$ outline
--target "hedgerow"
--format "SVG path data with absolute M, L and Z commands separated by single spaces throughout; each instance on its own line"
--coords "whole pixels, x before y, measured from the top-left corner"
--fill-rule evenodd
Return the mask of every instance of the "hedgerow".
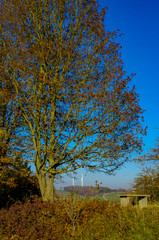
M 130 207 L 122 209 L 118 203 L 107 201 L 100 201 L 96 199 L 91 201 L 89 198 L 83 200 L 74 198 L 62 199 L 58 198 L 53 203 L 43 202 L 39 197 L 34 197 L 24 203 L 17 202 L 8 209 L 0 209 L 0 239 L 7 240 L 13 239 L 20 240 L 60 240 L 77 239 L 90 240 L 107 239 L 111 240 L 118 239 L 126 239 L 124 240 L 132 239 L 137 240 L 142 239 L 157 240 L 159 229 L 159 210 L 156 206 L 149 209 L 141 209 Z

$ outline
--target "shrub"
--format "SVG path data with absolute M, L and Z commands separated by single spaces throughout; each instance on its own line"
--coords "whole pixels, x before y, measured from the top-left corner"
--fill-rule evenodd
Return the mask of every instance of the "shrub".
M 39 197 L 34 197 L 24 203 L 17 202 L 8 209 L 0 209 L 0 239 L 9 240 L 9 239 L 26 240 L 67 240 L 74 239 L 91 240 L 106 239 L 110 240 L 119 239 L 127 240 L 130 239 L 157 240 L 157 234 L 159 231 L 159 208 L 153 206 L 149 209 L 140 209 L 132 207 L 125 208 L 121 208 L 118 203 L 107 201 L 100 201 L 95 199 L 91 201 L 89 198 L 82 200 L 73 198 L 63 199 L 58 198 L 53 203 L 43 202 Z

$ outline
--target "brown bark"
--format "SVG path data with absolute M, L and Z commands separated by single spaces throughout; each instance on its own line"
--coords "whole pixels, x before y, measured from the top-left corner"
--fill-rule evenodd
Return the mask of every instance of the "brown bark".
M 41 194 L 43 201 L 48 201 L 52 202 L 53 201 L 55 192 L 54 183 L 55 176 L 49 173 L 46 175 L 42 173 L 41 172 L 38 176 L 39 183 L 40 189 Z

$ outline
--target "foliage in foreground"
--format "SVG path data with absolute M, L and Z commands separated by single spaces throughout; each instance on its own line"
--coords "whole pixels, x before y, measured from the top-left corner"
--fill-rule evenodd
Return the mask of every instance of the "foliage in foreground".
M 111 240 L 118 239 L 148 239 L 157 240 L 157 234 L 159 231 L 159 208 L 153 206 L 152 208 L 142 210 L 135 208 L 121 208 L 119 204 L 108 201 L 100 201 L 96 199 L 92 201 L 88 199 L 83 200 L 70 198 L 64 200 L 58 199 L 52 203 L 46 202 L 42 202 L 42 200 L 38 198 L 34 198 L 23 203 L 17 203 L 11 206 L 9 210 L 1 209 L 0 214 L 0 238 L 5 240 L 10 239 L 25 240 L 29 239 L 34 240 L 72 239 L 88 239 L 92 240 L 99 239 L 107 239 Z

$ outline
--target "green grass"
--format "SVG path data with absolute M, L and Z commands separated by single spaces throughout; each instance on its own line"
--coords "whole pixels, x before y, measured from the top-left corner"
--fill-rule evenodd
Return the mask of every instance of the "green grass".
M 105 200 L 116 201 L 120 201 L 120 194 L 123 194 L 120 192 L 113 192 L 109 193 L 105 193 L 103 196 L 103 197 Z
M 120 194 L 122 194 L 122 192 L 113 192 L 109 193 L 106 193 L 102 195 L 93 196 L 89 196 L 88 199 L 89 197 L 92 201 L 93 199 L 104 200 L 115 201 L 119 202 L 120 200 Z M 59 197 L 65 198 L 69 197 L 71 193 L 63 190 L 57 190 L 56 193 Z M 84 199 L 87 198 L 87 196 L 83 196 L 79 194 L 75 193 L 80 199 Z
M 71 193 L 63 190 L 56 190 L 57 197 L 58 196 L 61 198 L 65 198 L 69 196 L 70 194 Z

